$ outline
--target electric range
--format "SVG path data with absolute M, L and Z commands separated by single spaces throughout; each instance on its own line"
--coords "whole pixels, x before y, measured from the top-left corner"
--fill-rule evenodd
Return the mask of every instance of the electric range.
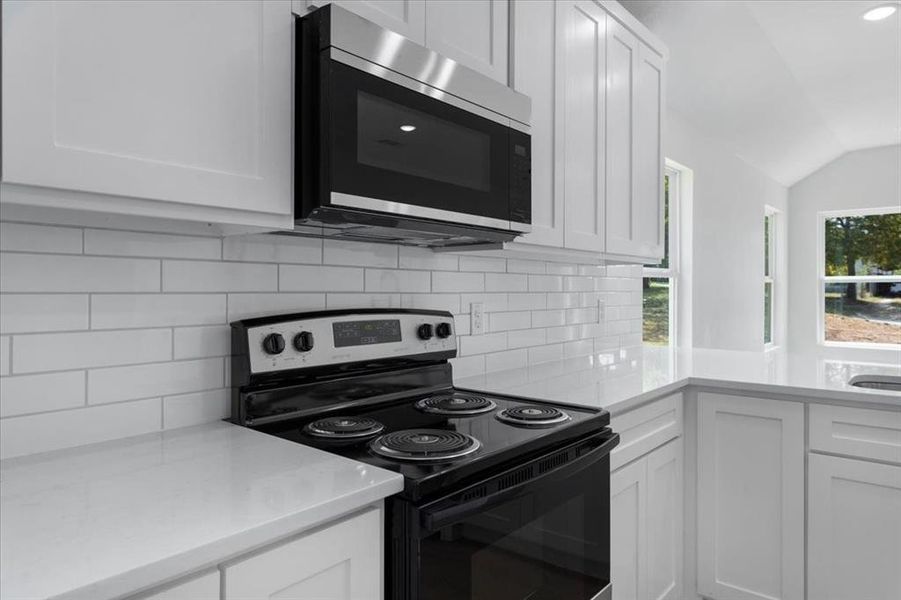
M 404 490 L 386 501 L 386 598 L 397 600 L 531 600 L 608 598 L 611 594 L 609 555 L 609 452 L 620 440 L 609 428 L 609 415 L 606 411 L 454 387 L 450 358 L 456 356 L 457 342 L 452 314 L 443 311 L 364 309 L 279 315 L 233 322 L 232 419 L 237 424 L 403 474 Z

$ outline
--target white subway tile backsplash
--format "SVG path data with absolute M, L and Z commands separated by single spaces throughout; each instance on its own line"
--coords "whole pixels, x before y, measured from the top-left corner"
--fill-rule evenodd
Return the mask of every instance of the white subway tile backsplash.
M 230 342 L 231 328 L 225 324 L 220 326 L 194 327 L 183 327 L 174 329 L 174 360 L 180 360 L 194 358 L 201 358 L 221 356 L 227 356 L 231 354 L 231 346 Z
M 0 226 L 0 250 L 36 252 L 82 254 L 82 229 L 4 222 Z
M 563 290 L 563 277 L 555 275 L 529 275 L 529 291 L 540 292 L 559 292 Z
M 282 313 L 301 312 L 324 309 L 326 305 L 326 295 L 322 293 L 236 293 L 227 295 L 227 321 L 232 322 L 237 320 Z
M 439 270 L 447 270 L 456 271 L 459 267 L 459 257 L 455 255 L 441 252 L 434 252 L 428 249 L 403 246 L 399 247 L 399 267 L 406 269 Z
M 156 292 L 160 290 L 160 264 L 159 260 L 76 256 L 65 255 L 0 253 L 0 289 L 3 293 L 16 292 L 36 293 L 49 292 Z
M 91 297 L 91 329 L 111 329 L 220 324 L 224 323 L 226 318 L 226 294 L 146 294 L 142 295 L 122 294 L 98 294 Z
M 223 259 L 232 261 L 316 264 L 322 262 L 322 240 L 317 238 L 263 234 L 227 237 L 223 241 Z
M 10 346 L 11 342 L 11 338 L 2 336 L 0 336 L 0 376 L 5 376 L 10 373 L 11 365 L 10 367 L 11 359 L 11 350 Z
M 279 265 L 278 283 L 280 291 L 309 292 L 336 292 L 363 291 L 363 268 L 321 266 Z
M 84 254 L 114 255 L 119 256 L 136 256 L 166 258 L 221 259 L 222 240 L 214 237 L 187 236 L 112 230 L 86 229 L 84 233 Z
M 44 295 L 24 294 L 2 294 L 0 298 L 0 333 L 21 333 L 78 330 L 87 329 L 89 321 L 88 294 L 48 294 Z
M 489 272 L 506 272 L 506 260 L 501 258 L 482 257 L 472 256 L 460 256 L 459 267 L 460 271 Z
M 323 263 L 329 265 L 343 265 L 373 267 L 382 267 L 393 268 L 398 266 L 398 246 L 386 244 L 376 244 L 331 240 L 324 240 Z
M 172 356 L 172 335 L 170 329 L 144 329 L 142 330 L 106 331 L 20 335 L 15 336 L 15 352 L 13 356 L 13 372 L 17 374 L 152 362 L 170 360 Z
M 479 292 L 484 291 L 485 287 L 484 279 L 485 275 L 481 273 L 445 272 L 436 272 L 432 274 L 432 292 L 449 292 L 453 293 L 470 292 Z
M 507 349 L 507 335 L 505 332 L 480 335 L 475 335 L 459 338 L 460 352 L 462 356 L 466 356 L 476 354 L 482 354 L 499 351 Z
M 429 292 L 431 288 L 431 274 L 427 271 L 391 270 L 378 269 L 366 269 L 365 276 L 365 292 Z
M 521 274 L 488 273 L 485 277 L 485 289 L 489 292 L 526 292 L 528 289 L 528 279 L 526 275 Z
M 180 394 L 224 387 L 224 358 L 210 358 L 199 360 L 170 362 L 92 370 L 88 374 L 88 404 L 102 404 L 142 398 Z
M 177 261 L 165 260 L 162 265 L 162 288 L 164 292 L 224 292 L 277 291 L 279 282 L 278 266 L 269 264 L 192 261 Z
M 230 415 L 229 389 L 219 389 L 196 393 L 172 396 L 163 399 L 163 429 L 170 429 L 196 425 L 220 420 Z
M 0 419 L 0 459 L 66 448 L 157 431 L 161 428 L 161 399 L 148 399 L 139 401 L 91 407 Z
M 31 413 L 35 413 L 79 407 L 85 405 L 85 375 L 83 371 L 69 371 L 56 373 L 5 377 L 0 380 L 0 418 Z
M 230 321 L 258 316 L 332 308 L 376 307 L 445 310 L 452 312 L 461 355 L 452 361 L 457 378 L 592 353 L 607 365 L 632 359 L 628 349 L 641 343 L 641 266 L 595 265 L 438 253 L 426 249 L 260 234 L 224 238 L 0 223 L 0 274 L 0 427 L 3 455 L 22 454 L 217 420 L 229 414 Z M 482 303 L 487 334 L 471 335 L 471 304 Z M 597 324 L 597 299 L 605 301 L 605 323 Z
M 520 329 L 527 329 L 531 327 L 531 313 L 528 311 L 519 311 L 515 312 L 498 312 L 489 314 L 488 326 L 488 330 L 492 332 L 504 331 Z
M 526 348 L 488 354 L 485 356 L 486 362 L 486 372 L 492 372 L 525 367 L 528 362 L 528 352 Z

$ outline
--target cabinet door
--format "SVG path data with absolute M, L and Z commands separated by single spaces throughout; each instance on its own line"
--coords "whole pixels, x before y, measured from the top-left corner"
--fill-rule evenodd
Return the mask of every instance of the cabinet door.
M 145 595 L 141 595 L 131 600 L 220 600 L 220 572 L 216 571 L 199 576 L 171 587 Z
M 611 580 L 614 600 L 642 600 L 646 599 L 647 546 L 647 521 L 646 516 L 647 508 L 647 464 L 645 459 L 641 459 L 611 473 Z
M 605 139 L 606 13 L 594 2 L 583 0 L 568 0 L 557 3 L 557 54 L 563 58 L 558 63 L 557 75 L 558 97 L 557 108 L 558 112 L 557 131 L 563 133 L 557 137 L 557 173 L 563 177 L 563 201 L 565 213 L 565 247 L 600 252 L 604 250 L 605 175 L 604 160 Z
M 563 248 L 563 208 L 562 179 L 555 184 L 554 146 L 555 122 L 554 104 L 555 84 L 555 0 L 514 0 L 511 6 L 513 44 L 512 73 L 512 87 L 532 98 L 531 134 L 532 140 L 532 212 L 531 219 L 532 231 L 521 239 L 525 242 Z
M 331 0 L 336 4 L 353 12 L 383 27 L 421 44 L 425 44 L 425 6 L 426 0 Z M 314 8 L 330 3 L 329 0 L 306 0 L 309 7 Z
M 808 597 L 817 600 L 884 600 L 901 598 L 901 487 L 901 467 L 810 453 L 809 457 L 808 570 Z
M 803 405 L 799 403 L 707 393 L 698 393 L 698 592 L 705 597 L 720 600 L 802 600 L 804 592 L 804 432 Z
M 647 591 L 649 600 L 682 600 L 682 477 L 682 439 L 678 439 L 648 454 L 647 459 Z
M 87 2 L 83 1 L 2 2 L 3 100 L 3 180 L 8 182 L 202 206 L 288 215 L 292 212 L 293 158 L 292 46 L 293 24 L 290 1 Z
M 383 581 L 382 576 L 383 554 L 382 531 L 382 512 L 376 508 L 364 513 L 226 567 L 224 571 L 224 589 L 223 600 L 261 600 L 265 599 L 296 600 L 377 600 L 382 598 Z
M 659 259 L 664 255 L 664 159 L 663 155 L 664 85 L 663 58 L 643 42 L 639 47 L 635 97 L 637 102 L 634 129 L 635 141 L 634 170 L 636 175 L 635 194 L 633 205 L 633 223 L 632 254 Z
M 425 45 L 443 55 L 506 84 L 508 80 L 508 0 L 426 0 Z

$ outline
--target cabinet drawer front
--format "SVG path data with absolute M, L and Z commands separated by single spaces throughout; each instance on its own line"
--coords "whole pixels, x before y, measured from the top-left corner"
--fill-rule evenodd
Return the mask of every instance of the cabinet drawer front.
M 864 458 L 888 461 L 901 464 L 901 412 L 886 411 L 837 406 L 811 404 L 809 415 L 809 433 L 810 449 Z
M 682 434 L 682 394 L 674 394 L 612 418 L 611 426 L 621 437 L 620 443 L 611 453 L 611 469 L 614 470 L 660 446 L 670 440 Z
M 216 570 L 162 590 L 139 596 L 128 600 L 220 600 L 220 572 Z

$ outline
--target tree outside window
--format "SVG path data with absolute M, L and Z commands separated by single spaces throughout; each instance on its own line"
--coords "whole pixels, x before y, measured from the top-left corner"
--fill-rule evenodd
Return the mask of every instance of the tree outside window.
M 821 300 L 822 317 L 821 342 L 864 344 L 901 344 L 901 213 L 894 211 L 875 211 L 868 213 L 822 214 L 822 249 Z
M 665 346 L 673 343 L 675 324 L 675 302 L 676 262 L 674 237 L 676 233 L 675 220 L 678 172 L 667 167 L 664 180 L 664 256 L 658 264 L 644 266 L 643 275 L 643 340 L 645 344 Z

